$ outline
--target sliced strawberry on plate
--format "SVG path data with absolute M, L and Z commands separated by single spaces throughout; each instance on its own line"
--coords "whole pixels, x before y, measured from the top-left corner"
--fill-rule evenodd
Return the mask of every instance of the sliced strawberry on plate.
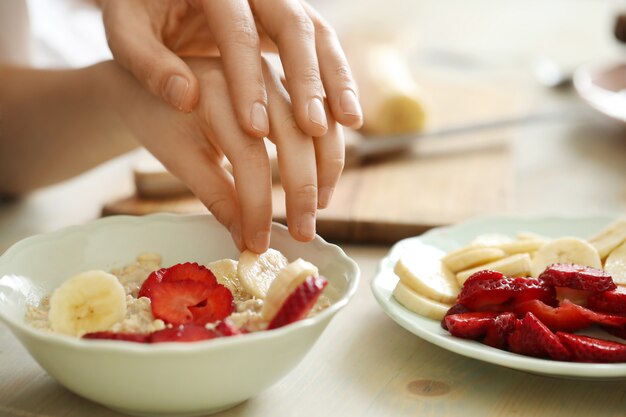
M 87 339 L 114 340 L 126 341 L 130 342 L 143 343 L 149 343 L 149 334 L 139 333 L 126 333 L 107 331 L 96 332 L 88 333 L 82 336 L 82 338 Z
M 231 336 L 241 335 L 245 333 L 233 323 L 230 319 L 226 318 L 217 325 L 215 330 L 220 334 L 227 337 Z
M 212 339 L 220 336 L 215 331 L 207 329 L 203 326 L 194 324 L 185 324 L 163 329 L 150 334 L 150 343 L 175 342 L 191 342 Z
M 542 280 L 531 278 L 516 278 L 504 277 L 499 273 L 481 271 L 481 275 L 475 274 L 470 277 L 465 283 L 456 301 L 473 311 L 509 311 L 516 304 L 535 299 L 541 300 L 547 303 L 554 303 L 554 289 Z
M 166 269 L 162 279 L 163 282 L 170 282 L 187 280 L 203 282 L 212 287 L 218 285 L 216 278 L 212 271 L 204 266 L 194 263 L 187 262 L 187 263 L 176 264 Z
M 515 311 L 520 317 L 530 312 L 549 328 L 553 331 L 576 331 L 591 326 L 592 322 L 587 309 L 572 303 L 568 300 L 564 300 L 559 307 L 552 307 L 538 300 L 531 300 L 516 305 Z
M 585 336 L 561 332 L 557 332 L 558 337 L 571 353 L 573 360 L 579 362 L 602 363 L 626 362 L 626 344 Z
M 517 325 L 515 330 L 508 336 L 508 345 L 511 352 L 541 358 L 549 358 L 564 361 L 570 360 L 570 354 L 559 338 L 546 327 L 539 319 L 529 312 L 524 317 Z
M 202 325 L 222 320 L 229 316 L 234 311 L 233 296 L 229 289 L 222 285 L 218 284 L 210 289 L 208 296 L 205 300 L 194 306 L 188 307 L 193 317 L 193 323 Z M 178 281 L 182 283 L 186 281 Z
M 604 326 L 617 327 L 626 327 L 626 317 L 619 315 L 603 313 L 599 313 L 588 309 L 584 309 L 586 315 L 593 323 Z
M 448 330 L 445 323 L 445 317 L 446 317 L 450 315 L 458 314 L 470 312 L 471 310 L 464 306 L 460 304 L 456 304 L 449 308 L 441 322 L 441 326 L 444 330 Z
M 498 315 L 489 325 L 483 342 L 487 345 L 496 348 L 506 350 L 508 346 L 507 341 L 509 336 L 516 328 L 517 324 L 519 321 L 514 313 L 510 312 L 506 312 Z
M 163 276 L 167 270 L 167 268 L 163 268 L 156 271 L 153 271 L 143 283 L 138 293 L 138 297 L 146 297 L 150 298 L 151 290 L 153 286 L 161 282 Z
M 212 289 L 206 284 L 201 282 L 186 280 L 187 281 L 163 282 L 163 281 L 151 287 L 151 309 L 155 318 L 161 319 L 167 323 L 178 325 L 193 322 L 194 316 L 190 308 L 198 305 L 206 301 Z
M 328 283 L 324 278 L 315 276 L 310 276 L 291 293 L 287 298 L 274 317 L 270 322 L 268 326 L 268 330 L 278 328 L 292 323 L 306 317 L 315 304 L 322 292 L 324 288 Z
M 494 312 L 468 312 L 457 314 L 449 315 L 444 318 L 445 324 L 449 332 L 456 337 L 468 339 L 478 339 L 485 335 L 490 325 L 498 314 Z
M 597 292 L 601 291 L 614 290 L 616 286 L 613 281 L 611 275 L 602 270 L 586 266 L 573 264 L 552 264 L 546 268 L 544 272 L 540 274 L 539 278 L 544 280 L 550 284 L 557 287 L 565 287 L 580 290 Z
M 617 314 L 626 314 L 626 288 L 622 287 L 619 287 L 614 290 L 601 292 L 596 293 L 589 297 L 588 302 L 588 307 L 594 311 Z

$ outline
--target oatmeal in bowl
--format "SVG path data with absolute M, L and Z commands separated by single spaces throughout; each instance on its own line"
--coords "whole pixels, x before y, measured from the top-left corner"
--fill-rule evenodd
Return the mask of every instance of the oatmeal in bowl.
M 358 266 L 339 248 L 316 237 L 310 244 L 294 241 L 284 226 L 273 224 L 271 246 L 275 250 L 261 256 L 248 252 L 239 253 L 228 232 L 211 215 L 185 216 L 160 214 L 140 217 L 116 216 L 22 240 L 0 256 L 0 318 L 36 361 L 59 383 L 76 394 L 121 412 L 137 415 L 185 416 L 204 415 L 231 407 L 260 393 L 285 376 L 301 361 L 332 319 L 350 300 L 357 288 L 359 276 Z M 105 295 L 95 290 L 108 286 L 113 289 Z

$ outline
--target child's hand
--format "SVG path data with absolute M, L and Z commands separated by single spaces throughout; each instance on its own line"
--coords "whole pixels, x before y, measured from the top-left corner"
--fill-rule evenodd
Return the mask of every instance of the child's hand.
M 269 92 L 264 84 L 260 52 L 261 46 L 270 45 L 277 47 L 285 70 L 287 89 L 292 102 L 295 121 L 302 131 L 311 136 L 323 136 L 334 122 L 326 117 L 323 107 L 324 99 L 328 100 L 332 117 L 343 125 L 358 128 L 362 122 L 362 114 L 350 68 L 334 31 L 305 1 L 297 0 L 100 0 L 108 41 L 116 61 L 131 71 L 148 90 L 180 110 L 191 111 L 200 97 L 200 85 L 196 76 L 179 56 L 206 56 L 219 52 L 223 60 L 225 76 L 237 119 L 243 130 L 252 136 L 261 137 L 268 134 L 267 103 Z
M 230 232 L 240 249 L 247 248 L 257 252 L 268 249 L 272 212 L 270 164 L 263 141 L 244 132 L 237 121 L 229 93 L 228 85 L 220 60 L 215 58 L 203 58 L 185 61 L 202 87 L 198 105 L 193 113 L 184 113 L 174 109 L 147 93 L 128 76 L 128 85 L 136 94 L 124 94 L 119 104 L 126 122 L 142 144 L 156 156 L 168 169 L 182 180 Z M 263 61 L 262 67 L 267 93 L 271 139 L 277 147 L 281 180 L 286 192 L 287 218 L 290 232 L 297 240 L 306 241 L 312 239 L 315 232 L 316 209 L 327 205 L 343 168 L 344 158 L 343 134 L 327 108 L 328 132 L 318 139 L 305 134 L 297 126 L 288 94 L 276 73 Z M 222 166 L 224 154 L 232 164 L 234 175 L 230 175 Z

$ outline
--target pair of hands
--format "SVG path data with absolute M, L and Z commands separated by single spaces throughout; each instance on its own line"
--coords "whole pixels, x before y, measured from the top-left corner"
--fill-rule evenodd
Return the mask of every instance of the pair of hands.
M 362 114 L 350 69 L 335 33 L 311 6 L 300 0 L 100 0 L 109 44 L 116 60 L 133 73 L 148 91 L 178 109 L 191 114 L 160 111 L 162 120 L 171 120 L 172 128 L 154 131 L 154 127 L 137 121 L 133 129 L 144 145 L 173 173 L 183 180 L 217 218 L 229 229 L 239 247 L 261 252 L 268 248 L 271 222 L 271 178 L 268 158 L 261 138 L 267 136 L 277 144 L 281 180 L 286 192 L 288 229 L 296 239 L 306 241 L 314 238 L 316 210 L 327 205 L 343 168 L 344 146 L 342 134 L 336 123 L 357 128 L 362 124 Z M 278 49 L 286 77 L 284 84 L 261 57 L 261 49 Z M 224 154 L 234 167 L 234 179 L 220 166 Z M 218 55 L 222 60 L 185 60 L 180 57 Z

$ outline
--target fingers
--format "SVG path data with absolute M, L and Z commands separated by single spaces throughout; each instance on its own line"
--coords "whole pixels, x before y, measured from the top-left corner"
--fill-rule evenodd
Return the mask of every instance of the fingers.
M 324 137 L 314 138 L 315 156 L 317 167 L 317 174 L 319 190 L 318 197 L 318 208 L 326 208 L 329 204 L 335 188 L 338 182 L 344 167 L 345 159 L 345 148 L 343 132 L 342 128 L 329 116 L 329 128 L 328 132 Z
M 340 124 L 354 128 L 360 128 L 363 122 L 362 110 L 358 99 L 357 88 L 351 72 L 350 67 L 334 30 L 309 4 L 302 4 L 315 26 L 316 49 L 321 71 L 321 76 L 333 116 Z
M 323 136 L 328 131 L 328 122 L 323 104 L 325 95 L 320 74 L 315 42 L 315 27 L 299 0 L 254 0 L 252 2 L 256 15 L 270 38 L 275 42 L 278 47 L 284 69 L 294 114 L 297 124 L 303 132 L 311 136 Z
M 175 108 L 187 112 L 192 111 L 199 99 L 199 87 L 198 82 L 188 66 L 178 57 L 163 45 L 153 30 L 149 16 L 140 7 L 139 2 L 121 2 L 108 2 L 103 12 L 103 16 L 109 44 L 115 59 L 127 69 L 154 95 L 161 98 Z
M 200 109 L 210 124 L 211 135 L 233 166 L 235 188 L 241 213 L 242 234 L 244 246 L 253 251 L 259 253 L 264 252 L 269 246 L 272 211 L 271 188 L 271 172 L 267 152 L 263 141 L 246 134 L 239 126 L 236 118 L 232 110 L 232 103 L 229 98 L 226 82 L 219 68 L 207 72 L 201 75 L 201 81 L 204 91 Z
M 287 223 L 291 235 L 299 241 L 308 241 L 314 238 L 317 206 L 318 185 L 315 150 L 312 139 L 298 128 L 291 107 L 288 94 L 280 82 L 267 66 L 264 67 L 264 73 L 268 87 L 268 97 L 270 105 L 270 117 L 271 137 L 277 147 L 280 176 L 286 195 L 286 205 Z
M 267 111 L 267 101 L 262 73 L 259 38 L 252 13 L 246 0 L 229 0 L 225 1 L 203 0 L 202 4 L 207 17 L 210 29 L 221 55 L 230 93 L 239 124 L 247 134 L 257 137 L 266 136 L 269 132 L 269 123 Z

